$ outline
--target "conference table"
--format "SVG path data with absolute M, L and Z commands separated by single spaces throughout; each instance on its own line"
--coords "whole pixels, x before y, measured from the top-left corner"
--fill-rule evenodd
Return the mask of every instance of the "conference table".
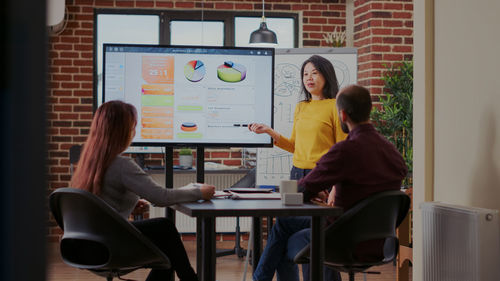
M 311 233 L 310 274 L 311 280 L 323 281 L 324 237 L 324 233 L 321 229 L 325 222 L 327 216 L 337 217 L 341 215 L 343 209 L 338 207 L 322 206 L 314 204 L 307 204 L 292 206 L 283 206 L 281 200 L 258 200 L 252 199 L 238 200 L 230 199 L 216 198 L 209 201 L 203 201 L 184 203 L 180 203 L 170 207 L 189 216 L 197 218 L 197 270 L 198 276 L 201 281 L 216 281 L 216 243 L 215 217 L 253 217 L 252 227 L 254 234 L 253 236 L 252 263 L 254 270 L 260 258 L 262 245 L 261 228 L 261 217 L 302 216 L 312 216 Z

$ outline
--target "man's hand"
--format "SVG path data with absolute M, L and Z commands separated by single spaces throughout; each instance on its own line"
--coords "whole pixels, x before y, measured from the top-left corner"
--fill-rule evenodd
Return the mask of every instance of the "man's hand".
M 310 200 L 313 201 L 321 203 L 326 203 L 329 196 L 329 194 L 328 190 L 324 190 L 320 192 L 314 197 Z
M 329 193 L 327 204 L 331 206 L 334 206 L 335 196 L 335 186 L 332 186 L 332 188 L 330 194 Z

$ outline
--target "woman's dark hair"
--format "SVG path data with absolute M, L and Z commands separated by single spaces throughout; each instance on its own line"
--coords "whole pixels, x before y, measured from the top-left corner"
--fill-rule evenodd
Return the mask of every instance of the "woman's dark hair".
M 85 143 L 75 172 L 72 178 L 72 187 L 83 189 L 95 194 L 99 194 L 101 189 L 105 172 L 115 158 L 127 148 L 130 144 L 137 121 L 137 116 L 136 109 L 131 105 L 117 100 L 107 102 L 101 105 L 97 110 L 92 121 L 88 137 Z
M 325 80 L 325 85 L 323 89 L 323 97 L 326 99 L 330 99 L 335 98 L 339 90 L 338 80 L 337 79 L 334 68 L 331 62 L 323 57 L 318 55 L 314 55 L 309 58 L 302 64 L 301 71 L 301 76 L 302 92 L 305 97 L 305 101 L 311 101 L 312 97 L 305 87 L 303 80 L 304 70 L 307 63 L 312 63 L 315 67 L 323 76 Z
M 364 87 L 357 85 L 351 85 L 342 89 L 336 100 L 337 106 L 339 111 L 343 109 L 353 122 L 358 123 L 364 122 L 369 120 L 372 107 L 372 103 L 370 94 L 368 90 Z

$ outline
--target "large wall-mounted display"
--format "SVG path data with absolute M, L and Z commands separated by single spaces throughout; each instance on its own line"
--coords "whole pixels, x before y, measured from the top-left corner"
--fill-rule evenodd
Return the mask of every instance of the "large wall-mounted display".
M 138 122 L 133 145 L 178 145 L 191 144 L 209 146 L 225 146 L 268 147 L 272 146 L 271 138 L 266 134 L 254 134 L 248 130 L 248 124 L 255 122 L 273 124 L 273 90 L 274 68 L 274 48 L 256 48 L 177 46 L 115 44 L 104 44 L 103 75 L 103 101 L 98 101 L 98 105 L 111 100 L 121 100 L 134 105 L 138 114 Z

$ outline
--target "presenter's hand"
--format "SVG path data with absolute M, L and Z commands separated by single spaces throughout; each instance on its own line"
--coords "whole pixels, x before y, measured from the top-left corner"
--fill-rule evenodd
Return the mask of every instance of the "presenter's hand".
M 248 128 L 249 128 L 249 130 L 257 134 L 268 133 L 270 132 L 271 128 L 268 126 L 264 124 L 256 123 L 251 123 Z
M 215 192 L 215 186 L 213 185 L 204 184 L 200 184 L 200 189 L 202 194 L 202 198 L 205 200 L 210 200 L 213 196 Z

